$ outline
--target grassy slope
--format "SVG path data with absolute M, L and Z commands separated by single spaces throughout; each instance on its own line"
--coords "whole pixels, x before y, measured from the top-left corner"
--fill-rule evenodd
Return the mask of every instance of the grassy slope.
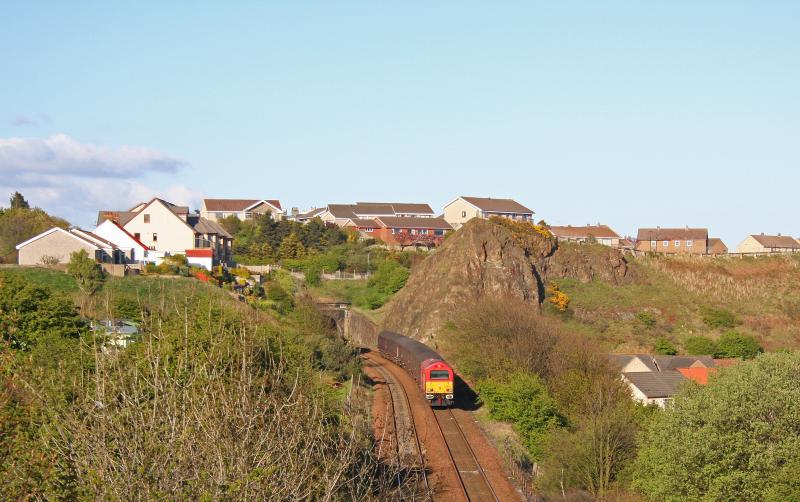
M 574 280 L 564 279 L 558 281 L 560 287 L 572 300 L 567 323 L 576 329 L 598 337 L 612 350 L 624 351 L 651 350 L 655 340 L 662 336 L 668 338 L 680 349 L 682 341 L 690 335 L 718 336 L 720 331 L 707 327 L 702 319 L 706 308 L 721 308 L 733 312 L 742 323 L 736 330 L 756 336 L 769 351 L 783 347 L 797 348 L 800 343 L 800 271 L 800 260 L 792 257 L 764 257 L 744 259 L 723 258 L 707 259 L 652 257 L 631 258 L 637 280 L 630 284 L 615 286 L 599 281 L 584 284 Z M 647 316 L 655 319 L 655 325 L 648 325 Z

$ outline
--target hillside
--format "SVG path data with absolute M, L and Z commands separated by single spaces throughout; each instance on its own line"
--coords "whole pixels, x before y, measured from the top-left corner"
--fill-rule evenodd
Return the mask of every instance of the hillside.
M 436 253 L 414 268 L 406 285 L 383 309 L 384 327 L 424 340 L 434 339 L 446 324 L 465 308 L 484 297 L 508 297 L 525 302 L 542 315 L 555 317 L 571 330 L 595 338 L 605 349 L 615 351 L 653 351 L 657 341 L 667 341 L 679 352 L 686 352 L 686 342 L 691 337 L 703 336 L 714 340 L 728 330 L 754 336 L 766 350 L 800 346 L 800 260 L 793 257 L 727 258 L 691 258 L 650 256 L 630 257 L 600 245 L 556 244 L 553 240 L 532 230 L 483 220 L 473 220 L 449 238 Z M 544 301 L 553 282 L 571 299 L 565 313 L 555 311 Z M 714 319 L 720 315 L 727 320 L 721 323 Z
M 597 280 L 610 284 L 620 284 L 632 281 L 625 258 L 618 251 L 593 247 L 590 252 L 557 245 L 555 240 L 545 232 L 540 232 L 530 224 L 474 219 L 448 238 L 438 250 L 414 269 L 406 285 L 384 308 L 384 327 L 424 340 L 435 337 L 441 327 L 466 305 L 485 297 L 508 297 L 523 301 L 538 309 L 545 299 L 550 282 L 558 278 L 571 278 L 578 282 Z

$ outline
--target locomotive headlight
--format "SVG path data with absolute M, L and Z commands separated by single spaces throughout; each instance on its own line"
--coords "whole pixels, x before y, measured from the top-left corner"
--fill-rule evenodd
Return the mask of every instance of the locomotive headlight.
M 445 399 L 451 400 L 455 397 L 451 394 L 447 394 L 445 397 L 447 398 Z
M 426 394 L 425 398 L 428 400 L 432 400 L 434 399 L 434 395 L 430 394 Z

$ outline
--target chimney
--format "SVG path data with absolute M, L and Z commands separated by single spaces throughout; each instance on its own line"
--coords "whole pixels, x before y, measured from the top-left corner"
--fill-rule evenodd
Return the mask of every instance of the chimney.
M 297 216 L 299 213 L 299 208 L 297 207 L 293 207 L 292 206 L 291 211 L 292 216 Z
M 778 236 L 780 237 L 781 235 L 780 231 L 777 235 Z

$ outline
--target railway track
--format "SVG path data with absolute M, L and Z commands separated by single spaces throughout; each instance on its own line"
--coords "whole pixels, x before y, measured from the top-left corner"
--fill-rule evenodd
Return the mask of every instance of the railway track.
M 465 498 L 470 502 L 499 501 L 497 496 L 456 418 L 449 408 L 443 409 L 433 409 L 437 424 L 446 445 L 463 490 Z
M 400 464 L 410 466 L 420 473 L 426 493 L 431 493 L 429 481 L 422 446 L 417 433 L 409 399 L 405 390 L 379 362 L 367 357 L 371 367 L 380 373 L 384 380 L 389 395 L 392 408 L 392 421 L 397 459 Z M 398 427 L 398 421 L 409 423 L 409 428 Z

